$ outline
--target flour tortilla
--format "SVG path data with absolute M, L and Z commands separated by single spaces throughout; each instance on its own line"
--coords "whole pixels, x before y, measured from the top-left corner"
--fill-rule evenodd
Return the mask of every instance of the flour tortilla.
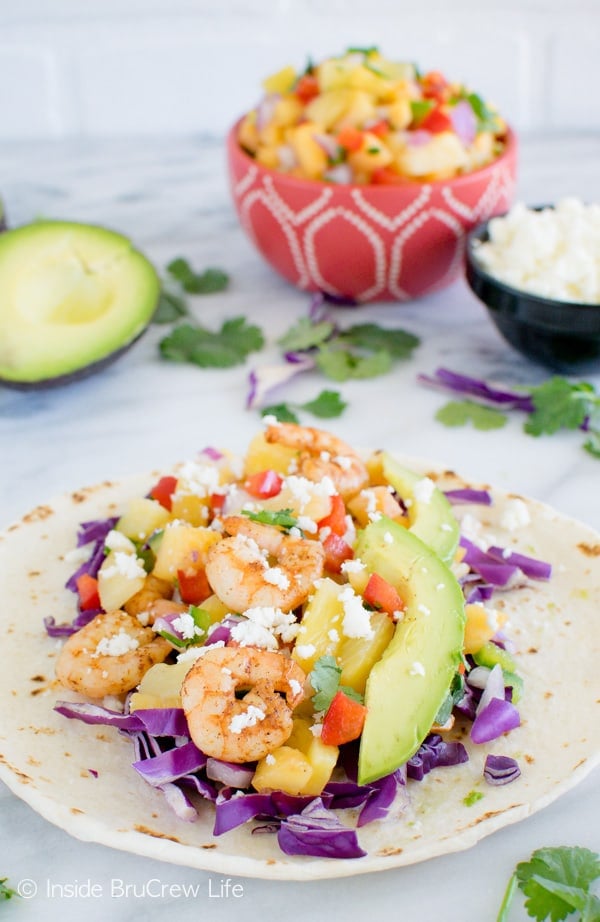
M 536 502 L 524 499 L 532 522 L 511 532 L 501 527 L 502 515 L 516 497 L 493 490 L 494 506 L 456 506 L 456 512 L 477 517 L 494 542 L 553 563 L 551 582 L 531 582 L 495 597 L 493 605 L 509 614 L 509 633 L 516 643 L 519 671 L 525 680 L 525 693 L 519 705 L 523 726 L 492 743 L 473 747 L 466 738 L 470 762 L 436 770 L 419 783 L 409 781 L 410 803 L 387 819 L 359 829 L 359 840 L 368 855 L 359 859 L 336 860 L 286 856 L 280 852 L 275 835 L 251 836 L 251 824 L 213 838 L 214 807 L 206 801 L 195 824 L 177 820 L 160 794 L 145 783 L 132 768 L 132 744 L 115 729 L 68 720 L 53 711 L 56 699 L 81 700 L 54 681 L 54 666 L 62 641 L 46 637 L 42 617 L 53 614 L 59 623 L 74 616 L 74 597 L 63 586 L 75 566 L 63 558 L 74 546 L 79 522 L 120 513 L 130 497 L 144 495 L 159 475 L 155 472 L 76 491 L 39 506 L 0 536 L 0 584 L 4 587 L 0 626 L 3 642 L 0 701 L 3 717 L 0 733 L 0 778 L 39 814 L 79 839 L 178 864 L 230 875 L 296 880 L 343 877 L 402 866 L 471 847 L 482 838 L 541 809 L 583 779 L 600 761 L 597 733 L 600 645 L 596 616 L 600 608 L 600 534 Z M 487 752 L 517 757 L 522 770 L 521 778 L 503 787 L 488 786 L 481 776 Z M 466 485 L 457 476 L 437 470 L 434 475 L 444 489 Z M 431 473 L 433 466 L 399 456 L 404 466 Z M 475 788 L 485 796 L 467 808 L 462 800 Z

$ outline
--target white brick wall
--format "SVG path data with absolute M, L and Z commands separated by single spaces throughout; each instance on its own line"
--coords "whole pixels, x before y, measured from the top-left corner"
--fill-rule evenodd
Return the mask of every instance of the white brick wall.
M 353 44 L 378 44 L 388 56 L 415 60 L 424 68 L 440 68 L 453 78 L 463 80 L 497 104 L 509 122 L 524 133 L 564 130 L 584 132 L 600 131 L 600 0 L 490 0 L 420 0 L 174 0 L 102 0 L 94 5 L 78 0 L 0 0 L 0 138 L 13 139 L 78 136 L 223 134 L 236 117 L 257 100 L 261 77 L 289 62 L 301 67 L 309 52 L 315 60 Z

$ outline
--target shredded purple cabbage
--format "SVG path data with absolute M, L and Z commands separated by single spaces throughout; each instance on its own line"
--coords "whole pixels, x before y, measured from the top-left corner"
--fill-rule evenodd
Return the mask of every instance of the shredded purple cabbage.
M 115 711 L 87 702 L 76 702 L 58 701 L 54 709 L 65 717 L 78 719 L 87 724 L 96 725 L 98 724 L 112 726 L 125 731 L 136 732 L 144 731 L 152 736 L 189 737 L 189 732 L 184 712 L 182 708 L 163 708 L 141 709 L 126 714 Z
M 443 766 L 451 766 L 467 762 L 469 758 L 467 751 L 462 743 L 455 741 L 446 741 L 438 734 L 430 734 L 424 741 L 419 749 L 407 762 L 407 777 L 414 780 L 420 781 L 431 771 L 435 768 Z
M 516 707 L 509 701 L 494 697 L 489 702 L 476 716 L 471 728 L 470 737 L 473 742 L 478 744 L 488 742 L 515 728 L 520 726 L 520 716 Z
M 301 813 L 292 815 L 282 821 L 277 835 L 280 848 L 285 854 L 317 857 L 353 859 L 363 857 L 367 853 L 359 846 L 356 830 L 341 823 L 337 816 L 324 806 L 321 798 L 315 798 Z
M 517 409 L 529 413 L 534 411 L 533 401 L 530 395 L 493 387 L 482 380 L 457 373 L 443 367 L 436 369 L 433 376 L 419 374 L 416 379 L 422 383 L 439 387 L 458 394 L 475 397 L 484 402 L 510 409 Z
M 451 504 L 471 503 L 489 506 L 492 505 L 492 498 L 490 493 L 485 490 L 478 490 L 470 488 L 457 489 L 444 491 L 446 497 Z
M 181 778 L 185 775 L 189 775 L 205 767 L 207 759 L 206 755 L 199 750 L 192 741 L 166 751 L 157 756 L 132 763 L 134 768 L 151 786 L 158 787 Z
M 107 535 L 114 528 L 118 521 L 118 517 L 111 517 L 103 519 L 93 520 L 81 523 L 77 535 L 77 548 L 92 542 L 104 544 Z
M 465 600 L 469 604 L 487 602 L 492 598 L 494 591 L 494 586 L 488 583 L 477 583 L 467 594 Z
M 486 758 L 484 768 L 484 778 L 490 784 L 496 786 L 507 784 L 515 780 L 521 775 L 521 771 L 518 762 L 511 757 L 506 756 L 489 754 Z
M 492 546 L 487 549 L 488 556 L 498 559 L 518 568 L 522 573 L 530 578 L 538 580 L 546 580 L 550 579 L 552 572 L 552 567 L 550 563 L 536 559 L 509 549 L 496 546 Z
M 466 551 L 463 560 L 470 568 L 481 576 L 487 583 L 497 587 L 504 587 L 517 573 L 517 567 L 506 562 L 503 558 L 499 559 L 491 556 L 462 535 L 460 539 L 460 546 Z
M 305 371 L 312 370 L 315 366 L 315 359 L 309 353 L 295 352 L 290 352 L 285 355 L 285 363 L 263 366 L 251 371 L 249 375 L 249 388 L 246 403 L 246 409 L 257 409 L 272 401 L 278 389 L 298 374 Z

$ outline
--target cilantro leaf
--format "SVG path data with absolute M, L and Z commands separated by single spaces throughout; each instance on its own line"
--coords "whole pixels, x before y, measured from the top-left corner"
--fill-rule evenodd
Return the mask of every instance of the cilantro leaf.
M 340 416 L 348 404 L 341 398 L 339 391 L 329 390 L 322 390 L 317 397 L 312 400 L 301 405 L 301 409 L 305 410 L 320 418 L 334 418 Z
M 600 856 L 586 848 L 576 847 L 550 847 L 536 850 L 529 861 L 517 864 L 516 873 L 519 886 L 527 898 L 525 903 L 528 914 L 540 922 L 549 918 L 554 922 L 560 922 L 575 908 L 589 907 L 588 893 L 591 884 L 600 877 Z
M 9 900 L 14 896 L 18 895 L 17 891 L 7 886 L 8 878 L 2 878 L 0 881 L 0 900 Z
M 299 423 L 300 421 L 298 417 L 287 403 L 280 403 L 264 407 L 261 411 L 261 417 L 273 416 L 280 422 L 286 422 Z
M 477 120 L 478 132 L 490 131 L 495 133 L 499 128 L 500 124 L 498 116 L 494 110 L 490 108 L 478 94 L 474 93 L 470 93 L 466 97 L 472 108 Z
M 298 521 L 291 508 L 288 508 L 274 511 L 270 510 L 262 510 L 258 512 L 242 509 L 242 514 L 246 516 L 252 521 L 267 525 L 276 526 L 288 530 L 294 527 L 298 527 Z
M 408 357 L 420 342 L 419 338 L 401 329 L 384 328 L 374 323 L 355 324 L 335 337 L 337 341 L 362 349 L 375 352 L 385 350 L 395 359 L 400 359 Z
M 462 400 L 458 401 L 449 401 L 436 412 L 435 417 L 438 421 L 449 427 L 458 427 L 470 423 L 478 430 L 488 430 L 501 428 L 507 423 L 507 416 L 494 408 L 487 407 L 470 400 Z
M 578 429 L 594 409 L 594 404 L 600 400 L 596 395 L 593 385 L 586 382 L 572 384 L 564 378 L 556 376 L 530 390 L 535 409 L 524 425 L 525 431 L 532 435 L 551 434 L 562 428 L 569 429 Z
M 159 343 L 160 352 L 165 358 L 178 362 L 190 362 L 201 367 L 226 368 L 243 363 L 249 353 L 260 349 L 264 344 L 264 335 L 258 326 L 248 324 L 243 316 L 224 322 L 219 332 L 213 332 L 201 326 L 188 323 L 178 326 Z
M 588 431 L 588 437 L 583 446 L 585 451 L 595 457 L 600 458 L 600 430 L 594 429 Z
M 158 305 L 151 321 L 156 324 L 164 324 L 174 322 L 187 314 L 187 308 L 183 299 L 177 295 L 162 288 L 160 295 Z
M 391 369 L 392 361 L 390 353 L 386 350 L 381 350 L 365 357 L 360 356 L 353 352 L 326 346 L 320 348 L 316 358 L 316 363 L 319 369 L 330 379 L 342 382 L 351 379 L 363 379 L 373 377 L 387 373 Z
M 326 711 L 329 707 L 333 698 L 338 691 L 342 691 L 347 697 L 359 702 L 363 703 L 363 696 L 352 688 L 340 684 L 341 669 L 332 655 L 324 655 L 317 659 L 309 676 L 310 683 L 315 692 L 312 701 L 316 711 Z
M 220 269 L 210 268 L 201 273 L 195 272 L 184 258 L 176 258 L 167 265 L 167 272 L 180 284 L 184 291 L 191 294 L 205 294 L 218 292 L 226 288 L 229 281 L 228 275 Z
M 304 351 L 322 344 L 329 338 L 334 330 L 334 324 L 328 321 L 323 321 L 315 324 L 309 317 L 303 317 L 293 326 L 278 340 L 278 344 L 282 347 L 284 351 Z
M 465 681 L 463 676 L 457 671 L 452 680 L 449 690 L 436 715 L 433 723 L 443 726 L 448 720 L 452 713 L 455 704 L 459 702 L 464 695 L 464 691 Z

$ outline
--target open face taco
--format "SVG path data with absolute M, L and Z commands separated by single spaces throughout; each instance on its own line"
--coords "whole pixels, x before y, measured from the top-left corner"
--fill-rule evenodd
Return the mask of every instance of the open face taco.
M 5 652 L 0 689 L 4 718 L 0 739 L 0 777 L 43 816 L 80 838 L 177 863 L 219 872 L 287 879 L 335 877 L 401 866 L 470 846 L 484 836 L 541 808 L 585 776 L 597 764 L 598 632 L 600 537 L 588 528 L 530 500 L 467 484 L 453 473 L 379 451 L 364 459 L 328 434 L 275 424 L 255 438 L 242 461 L 211 448 L 167 476 L 154 473 L 78 491 L 32 511 L 5 533 L 0 544 Z

